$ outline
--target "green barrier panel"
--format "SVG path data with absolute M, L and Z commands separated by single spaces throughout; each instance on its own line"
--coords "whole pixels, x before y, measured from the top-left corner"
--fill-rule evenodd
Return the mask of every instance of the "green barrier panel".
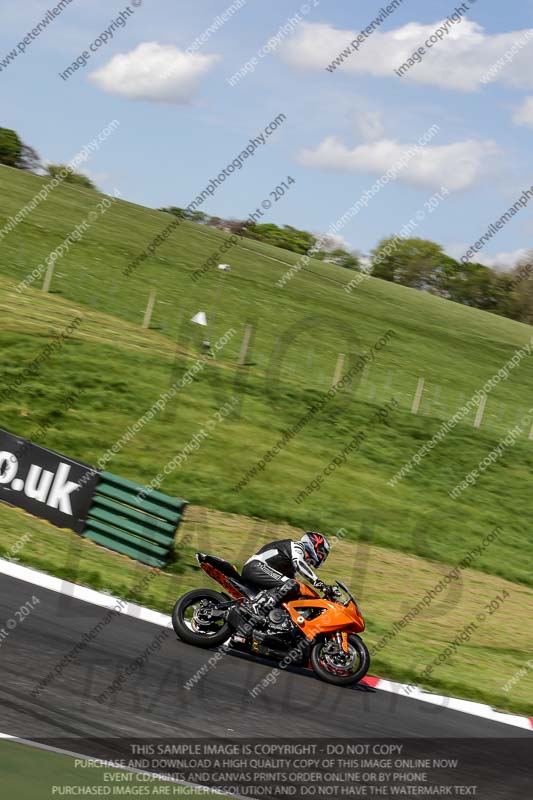
M 158 530 L 171 536 L 174 534 L 175 526 L 171 523 L 159 520 L 154 517 L 150 518 L 150 525 L 154 530 Z M 133 508 L 123 506 L 122 512 L 125 516 L 134 521 L 145 522 L 147 518 L 146 514 Z M 113 512 L 116 507 L 116 503 L 103 496 L 96 496 L 94 499 L 94 507 L 96 507 Z
M 119 552 L 151 566 L 164 566 L 171 552 L 176 531 L 187 505 L 186 501 L 168 496 L 160 492 L 149 492 L 146 497 L 141 496 L 146 487 L 103 470 L 100 475 L 86 521 L 83 536 L 114 551 Z

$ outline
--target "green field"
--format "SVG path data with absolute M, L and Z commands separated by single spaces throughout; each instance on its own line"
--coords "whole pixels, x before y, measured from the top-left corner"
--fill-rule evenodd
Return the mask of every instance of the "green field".
M 452 411 L 531 337 L 529 326 L 453 304 L 414 290 L 371 279 L 349 295 L 342 289 L 354 273 L 316 260 L 281 290 L 275 284 L 299 256 L 247 239 L 219 257 L 230 264 L 211 337 L 213 341 L 232 325 L 239 334 L 226 348 L 224 358 L 235 364 L 246 322 L 255 326 L 251 356 L 257 371 L 295 383 L 300 387 L 327 389 L 331 384 L 338 353 L 356 354 L 371 346 L 388 328 L 397 332 L 394 348 L 387 350 L 365 378 L 360 396 L 373 399 L 392 392 L 405 408 L 410 408 L 418 377 L 424 374 L 428 388 L 422 407 L 423 415 L 438 416 Z M 200 309 L 210 312 L 217 294 L 221 272 L 215 269 L 193 282 L 192 275 L 230 237 L 214 229 L 183 222 L 166 242 L 128 277 L 121 273 L 174 218 L 168 215 L 118 200 L 57 263 L 52 289 L 65 298 L 140 326 L 151 288 L 159 291 L 153 321 L 164 336 L 184 347 L 198 343 L 203 331 L 188 321 Z M 103 196 L 89 190 L 60 186 L 2 241 L 2 271 L 17 284 L 69 235 L 74 227 L 85 219 Z M 513 424 L 518 414 L 529 408 L 529 382 L 524 374 L 501 386 L 487 409 L 486 426 L 501 432 Z M 0 166 L 0 225 L 25 205 L 46 180 Z
M 88 215 L 102 195 L 61 186 L 2 242 L 0 296 L 3 385 L 13 384 L 49 341 L 79 314 L 84 320 L 73 336 L 0 404 L 2 428 L 34 439 L 40 425 L 44 433 L 38 442 L 93 464 L 197 359 L 203 330 L 188 321 L 199 309 L 210 318 L 223 280 L 211 342 L 233 327 L 235 335 L 213 362 L 106 465 L 112 472 L 148 484 L 226 402 L 237 397 L 236 411 L 215 426 L 202 446 L 164 479 L 161 489 L 212 509 L 303 528 L 347 529 L 348 548 L 356 541 L 380 550 L 393 561 L 385 586 L 378 565 L 366 583 L 365 601 L 377 635 L 388 602 L 391 622 L 397 617 L 399 585 L 415 594 L 422 589 L 415 569 L 440 569 L 437 564 L 455 565 L 496 526 L 501 526 L 502 536 L 476 560 L 472 582 L 495 590 L 506 581 L 514 582 L 521 602 L 514 606 L 513 640 L 501 647 L 484 629 L 477 653 L 461 656 L 442 680 L 459 687 L 464 696 L 489 698 L 505 707 L 517 707 L 515 700 L 496 692 L 504 674 L 523 665 L 527 606 L 531 601 L 533 543 L 528 528 L 533 502 L 529 488 L 533 466 L 533 441 L 528 439 L 529 429 L 456 501 L 447 493 L 490 452 L 533 404 L 528 357 L 489 396 L 482 429 L 472 428 L 473 415 L 456 427 L 419 467 L 392 489 L 387 482 L 425 440 L 531 338 L 531 327 L 371 278 L 349 295 L 342 289 L 351 272 L 315 261 L 280 290 L 275 283 L 298 256 L 247 239 L 219 258 L 233 267 L 228 274 L 215 270 L 194 283 L 191 276 L 228 236 L 186 222 L 128 278 L 122 272 L 172 218 L 122 201 L 114 205 L 57 264 L 50 295 L 31 287 L 18 295 L 13 288 Z M 314 416 L 267 467 L 238 492 L 233 487 L 331 385 L 339 352 L 345 355 L 344 370 L 388 331 L 394 334 L 363 375 Z M 416 676 L 416 667 L 406 665 L 405 654 L 428 663 L 428 631 L 414 626 L 377 663 L 392 677 Z M 44 180 L 0 166 L 0 226 L 36 194 Z M 295 496 L 362 430 L 365 442 L 307 499 L 297 504 Z M 255 326 L 248 367 L 236 367 L 245 325 Z M 446 641 L 462 618 L 453 616 L 429 624 L 440 642 Z M 140 328 L 150 290 L 158 291 L 152 331 Z M 415 387 L 423 375 L 427 387 L 418 416 L 410 414 Z M 399 406 L 382 422 L 376 422 L 376 412 L 394 397 Z M 496 685 L 490 673 L 501 658 L 505 664 Z M 213 536 L 211 550 L 231 553 Z M 405 587 L 406 554 L 414 555 Z M 80 395 L 70 408 L 66 401 L 74 388 Z M 509 628 L 509 611 L 494 619 Z M 431 685 L 442 688 L 438 674 Z
M 79 758 L 13 741 L 0 740 L 0 767 L 4 796 L 16 797 L 20 800 L 49 800 L 55 796 L 97 795 L 111 794 L 110 788 L 115 784 L 122 787 L 121 794 L 137 795 L 141 794 L 145 797 L 191 797 L 191 790 L 179 783 L 160 780 L 156 778 L 148 778 L 147 773 L 117 769 L 107 766 L 100 766 L 96 761 L 83 758 L 83 753 L 78 754 Z M 225 795 L 211 793 L 201 790 L 200 796 L 208 800 L 224 800 Z

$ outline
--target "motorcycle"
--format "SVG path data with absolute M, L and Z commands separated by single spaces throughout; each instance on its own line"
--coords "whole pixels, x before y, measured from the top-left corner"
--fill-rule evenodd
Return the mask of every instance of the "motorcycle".
M 365 644 L 358 634 L 364 630 L 365 623 L 354 598 L 344 583 L 337 579 L 336 586 L 324 586 L 322 599 L 315 589 L 299 582 L 300 595 L 298 599 L 284 602 L 263 617 L 257 615 L 250 605 L 260 590 L 245 581 L 236 569 L 227 560 L 197 552 L 196 557 L 201 568 L 226 591 L 220 592 L 208 588 L 189 591 L 176 602 L 172 614 L 172 623 L 177 636 L 186 643 L 205 648 L 219 647 L 227 642 L 226 648 L 263 656 L 278 661 L 282 667 L 290 665 L 311 667 L 322 680 L 340 686 L 350 686 L 360 681 L 366 674 L 370 665 L 370 656 Z M 341 602 L 343 594 L 347 598 Z

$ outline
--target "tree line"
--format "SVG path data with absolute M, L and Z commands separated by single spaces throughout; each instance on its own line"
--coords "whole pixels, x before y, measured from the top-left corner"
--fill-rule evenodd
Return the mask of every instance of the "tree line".
M 432 241 L 414 237 L 402 239 L 395 236 L 382 239 L 371 253 L 370 260 L 374 276 L 388 281 L 424 291 L 459 303 L 530 324 L 533 320 L 533 250 L 524 257 L 512 271 L 501 272 L 479 263 L 457 261 L 445 253 L 442 246 Z
M 192 211 L 174 206 L 158 209 L 196 223 L 206 225 L 244 237 L 253 239 L 291 251 L 301 255 L 312 254 L 313 258 L 337 265 L 349 269 L 361 269 L 361 258 L 358 251 L 348 251 L 340 247 L 335 237 L 315 235 L 307 231 L 297 229 L 289 225 L 279 226 L 273 223 L 256 224 L 247 220 L 225 219 L 198 211 Z
M 0 127 L 0 164 L 36 174 L 45 175 L 53 178 L 58 176 L 65 169 L 65 165 L 49 163 L 44 166 L 37 152 L 30 146 L 24 143 L 14 130 Z M 86 175 L 69 170 L 62 180 L 66 183 L 75 185 L 90 189 L 97 190 L 96 186 Z

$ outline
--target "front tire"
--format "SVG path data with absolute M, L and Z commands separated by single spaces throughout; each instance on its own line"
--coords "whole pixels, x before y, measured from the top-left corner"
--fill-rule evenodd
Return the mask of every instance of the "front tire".
M 224 595 L 211 589 L 197 589 L 189 592 L 182 596 L 176 603 L 172 612 L 172 624 L 175 632 L 180 639 L 189 644 L 205 648 L 217 647 L 224 643 L 231 635 L 231 628 L 224 620 L 219 618 L 209 621 L 209 609 L 228 600 Z
M 314 645 L 311 651 L 310 658 L 313 669 L 322 680 L 338 686 L 349 686 L 358 683 L 367 673 L 370 666 L 370 656 L 367 648 L 362 639 L 354 634 L 348 634 L 348 644 L 353 663 L 349 669 L 344 669 L 342 664 L 334 656 L 328 655 L 325 651 L 332 640 L 321 640 Z

